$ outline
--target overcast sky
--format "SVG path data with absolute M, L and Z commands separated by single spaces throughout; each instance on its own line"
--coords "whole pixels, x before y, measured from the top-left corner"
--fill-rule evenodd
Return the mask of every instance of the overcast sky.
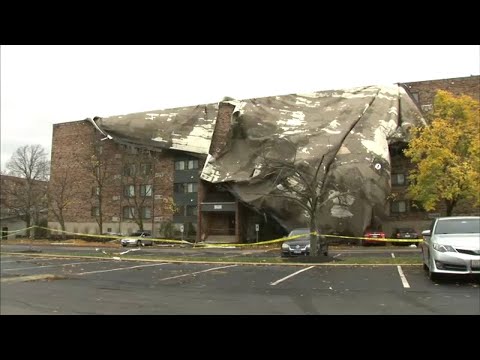
M 40 144 L 50 153 L 52 124 L 90 118 L 218 102 L 225 96 L 241 99 L 379 84 L 388 84 L 475 75 L 480 73 L 480 46 L 427 46 L 423 45 L 409 46 L 341 46 L 314 45 L 271 46 L 265 45 L 243 46 L 236 45 L 188 46 L 183 45 L 127 46 L 98 45 L 94 46 L 27 46 L 1 45 L 1 169 L 18 147 L 29 144 Z

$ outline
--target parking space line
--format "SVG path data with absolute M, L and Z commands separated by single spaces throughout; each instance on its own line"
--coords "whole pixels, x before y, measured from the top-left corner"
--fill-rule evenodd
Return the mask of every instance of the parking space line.
M 197 274 L 211 271 L 219 269 L 229 268 L 231 267 L 235 267 L 238 265 L 234 264 L 236 265 L 231 265 L 219 267 L 212 268 L 204 270 L 186 274 L 179 275 L 161 279 L 158 281 L 163 281 L 178 278 L 193 275 Z
M 4 269 L 1 271 L 10 271 L 25 270 L 41 268 L 56 267 L 60 267 L 67 266 L 85 264 L 94 263 L 107 262 L 111 262 L 115 260 L 102 260 L 100 261 L 80 262 L 63 264 L 47 265 L 38 266 L 30 267 L 16 268 Z
M 391 254 L 392 259 L 393 258 L 395 258 L 395 256 L 393 252 Z
M 397 268 L 399 274 L 404 288 L 410 288 L 410 286 L 404 274 L 400 265 L 398 265 Z
M 165 265 L 169 263 L 159 263 L 157 264 L 152 264 L 140 265 L 128 267 L 117 268 L 104 270 L 100 270 L 85 272 L 74 274 L 75 275 L 84 275 L 98 273 L 108 272 L 124 270 L 132 269 L 137 268 L 147 267 Z
M 270 285 L 274 286 L 281 282 L 290 278 L 300 273 L 308 270 L 314 267 L 315 266 L 312 266 L 305 268 L 291 274 L 285 277 L 274 282 L 270 283 Z

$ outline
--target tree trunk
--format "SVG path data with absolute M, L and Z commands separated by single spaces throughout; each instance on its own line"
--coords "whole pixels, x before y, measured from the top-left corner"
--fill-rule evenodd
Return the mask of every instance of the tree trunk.
M 456 201 L 454 200 L 445 200 L 446 206 L 446 214 L 447 216 L 451 216 L 453 212 L 453 210 L 456 204 Z
M 314 214 L 311 214 L 310 219 L 310 251 L 309 255 L 312 256 L 317 256 L 318 254 L 318 250 L 319 246 L 318 242 L 318 238 L 315 232 L 316 232 L 316 223 L 315 219 Z

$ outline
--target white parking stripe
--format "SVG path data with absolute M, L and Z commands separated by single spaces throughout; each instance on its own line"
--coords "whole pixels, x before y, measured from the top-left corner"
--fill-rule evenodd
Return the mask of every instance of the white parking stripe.
M 315 266 L 310 266 L 310 267 L 302 269 L 283 278 L 269 284 L 273 286 L 278 284 L 279 283 L 300 273 L 310 269 L 314 267 Z
M 112 260 L 102 260 L 100 261 L 81 262 L 62 264 L 48 265 L 29 267 L 17 268 L 3 269 L 3 271 L 10 271 L 25 270 L 41 268 L 55 267 L 59 267 L 75 265 L 86 264 L 93 263 L 108 262 L 112 262 Z
M 402 283 L 405 289 L 406 288 L 410 288 L 410 286 L 402 270 L 401 266 L 398 265 L 397 267 Z
M 214 270 L 228 268 L 238 266 L 236 265 L 229 265 L 227 266 L 217 267 L 204 270 L 191 273 L 184 274 L 170 277 L 161 279 L 158 281 L 163 281 L 173 279 L 197 274 L 212 271 Z
M 392 258 L 395 258 L 395 256 L 393 252 L 391 254 Z
M 335 258 L 341 256 L 341 253 L 338 254 L 332 257 Z
M 90 274 L 107 272 L 125 270 L 137 268 L 147 267 L 165 265 L 169 263 L 159 263 L 157 264 L 152 264 L 140 265 L 128 267 L 118 268 L 103 270 L 92 271 L 88 272 L 84 272 L 75 274 L 76 275 L 85 275 Z

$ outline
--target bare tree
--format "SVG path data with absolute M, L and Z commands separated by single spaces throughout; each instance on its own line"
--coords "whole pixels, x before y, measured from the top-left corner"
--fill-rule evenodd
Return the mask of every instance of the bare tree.
M 126 155 L 123 160 L 123 168 L 122 187 L 124 203 L 126 205 L 123 209 L 123 217 L 131 219 L 139 226 L 139 230 L 144 230 L 144 221 L 152 219 L 153 215 L 154 181 L 154 171 L 155 155 L 147 150 L 132 148 L 134 149 L 130 149 L 130 154 Z
M 75 204 L 75 200 L 77 197 L 77 192 L 75 186 L 75 180 L 70 172 L 68 167 L 64 167 L 62 168 L 58 168 L 51 178 L 50 181 L 50 185 L 48 193 L 48 197 L 49 209 L 60 224 L 61 228 L 64 232 L 62 234 L 62 238 L 65 238 L 65 212 Z
M 8 202 L 6 206 L 26 223 L 27 228 L 33 225 L 37 225 L 40 217 L 40 212 L 47 209 L 47 190 L 49 171 L 49 162 L 47 158 L 47 152 L 42 146 L 38 145 L 24 145 L 16 150 L 6 165 L 6 169 L 9 175 L 23 179 L 22 181 L 16 181 L 6 189 Z M 30 237 L 30 229 L 27 229 L 27 236 Z
M 273 190 L 266 196 L 283 198 L 294 203 L 306 212 L 309 220 L 310 236 L 310 256 L 328 255 L 328 244 L 326 239 L 322 236 L 317 219 L 319 210 L 335 199 L 341 199 L 350 192 L 342 189 L 342 184 L 336 183 L 331 175 L 331 168 L 334 158 L 331 153 L 324 154 L 320 158 L 309 161 L 297 159 L 298 145 L 287 139 L 266 145 L 262 158 L 261 169 L 272 182 Z
M 97 210 L 92 214 L 95 218 L 98 225 L 100 234 L 103 234 L 103 223 L 105 210 L 105 201 L 109 187 L 112 183 L 115 168 L 114 165 L 114 161 L 111 156 L 106 155 L 103 146 L 97 137 L 94 141 L 94 153 L 91 157 L 85 164 L 85 166 L 89 174 L 91 174 L 93 180 L 94 186 L 92 190 L 92 202 L 93 208 Z

